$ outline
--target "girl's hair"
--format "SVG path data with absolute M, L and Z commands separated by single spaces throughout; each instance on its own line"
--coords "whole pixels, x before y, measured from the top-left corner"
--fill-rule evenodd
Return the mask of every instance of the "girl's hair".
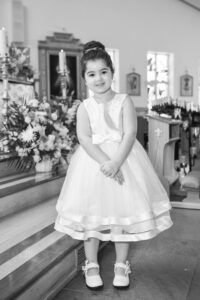
M 86 71 L 86 65 L 89 60 L 103 59 L 108 67 L 109 67 L 112 73 L 114 74 L 114 69 L 110 55 L 106 52 L 105 47 L 103 44 L 97 41 L 91 41 L 87 43 L 86 43 L 83 48 L 83 54 L 81 60 L 81 66 L 82 72 L 81 72 L 83 79 Z

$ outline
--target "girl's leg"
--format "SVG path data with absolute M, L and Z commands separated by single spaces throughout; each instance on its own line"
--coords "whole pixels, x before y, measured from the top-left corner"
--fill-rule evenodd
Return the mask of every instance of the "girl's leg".
M 116 259 L 116 262 L 119 263 L 124 263 L 125 265 L 128 256 L 130 244 L 129 242 L 115 242 Z M 120 268 L 117 268 L 116 273 L 119 275 L 124 275 L 124 269 Z
M 127 259 L 129 250 L 130 243 L 128 242 L 115 242 L 116 259 L 116 262 L 125 263 Z
M 88 240 L 84 241 L 84 246 L 86 259 L 91 263 L 91 262 L 98 263 L 97 257 L 98 255 L 99 244 L 99 240 L 95 238 L 89 238 Z M 88 270 L 88 275 L 94 275 L 98 274 L 98 270 L 97 268 L 93 268 Z

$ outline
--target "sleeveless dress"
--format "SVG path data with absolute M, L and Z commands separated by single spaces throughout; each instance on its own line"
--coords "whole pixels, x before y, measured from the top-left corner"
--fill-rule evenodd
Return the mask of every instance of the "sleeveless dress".
M 67 173 L 56 207 L 58 214 L 55 223 L 56 230 L 67 234 L 75 239 L 82 240 L 86 240 L 92 236 L 103 241 L 138 241 L 152 238 L 161 232 L 169 228 L 172 224 L 169 212 L 171 207 L 168 196 L 155 172 L 146 152 L 140 143 L 136 139 L 132 148 L 128 156 L 120 168 L 124 177 L 125 182 L 121 185 L 113 179 L 105 176 L 100 170 L 99 164 L 87 154 L 85 150 L 80 145 L 72 157 L 68 169 Z M 117 150 L 122 139 L 122 106 L 126 98 L 126 94 L 116 94 L 112 100 L 105 104 L 97 103 L 93 97 L 84 100 L 84 105 L 89 117 L 92 133 L 92 140 L 93 144 L 97 144 L 111 159 Z

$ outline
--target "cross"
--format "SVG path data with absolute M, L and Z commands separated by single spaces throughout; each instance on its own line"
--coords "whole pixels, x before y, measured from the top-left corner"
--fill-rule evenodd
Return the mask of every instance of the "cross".
M 158 128 L 155 130 L 154 131 L 157 137 L 160 137 L 161 136 L 162 130 L 159 128 Z

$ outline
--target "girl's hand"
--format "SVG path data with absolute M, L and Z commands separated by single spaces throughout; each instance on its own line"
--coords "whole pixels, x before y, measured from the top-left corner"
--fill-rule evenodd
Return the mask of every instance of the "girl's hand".
M 103 174 L 112 178 L 114 178 L 117 173 L 119 169 L 119 168 L 115 162 L 111 160 L 109 160 L 100 165 L 100 169 L 103 173 Z
M 114 177 L 114 178 L 121 186 L 124 182 L 124 178 L 123 174 L 121 170 L 120 169 Z

